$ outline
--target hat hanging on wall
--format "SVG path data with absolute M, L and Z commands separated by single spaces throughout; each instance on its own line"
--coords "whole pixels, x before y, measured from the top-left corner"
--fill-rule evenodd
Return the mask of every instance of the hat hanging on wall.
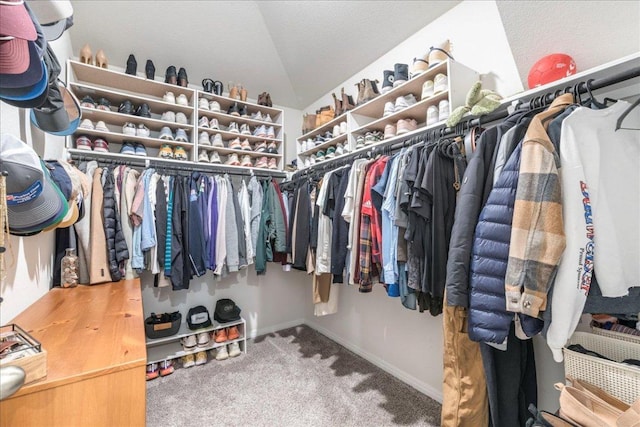
M 2 171 L 7 172 L 6 187 L 9 229 L 11 234 L 28 235 L 37 233 L 50 226 L 57 224 L 68 214 L 68 204 L 64 196 L 52 179 L 48 169 L 32 148 L 13 135 L 4 132 L 0 137 L 0 154 Z
M 60 0 L 39 0 L 37 1 L 29 1 L 29 6 L 34 13 L 42 29 L 47 40 L 52 41 L 57 39 L 69 28 L 73 25 L 73 8 L 70 1 Z

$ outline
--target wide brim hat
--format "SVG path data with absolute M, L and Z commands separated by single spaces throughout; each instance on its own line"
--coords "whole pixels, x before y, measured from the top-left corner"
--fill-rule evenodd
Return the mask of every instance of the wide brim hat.
M 68 204 L 61 192 L 52 180 L 47 168 L 32 148 L 15 136 L 4 132 L 0 137 L 0 169 L 7 174 L 6 181 L 7 206 L 9 229 L 11 233 L 25 234 L 36 233 L 51 225 L 59 223 L 68 212 Z

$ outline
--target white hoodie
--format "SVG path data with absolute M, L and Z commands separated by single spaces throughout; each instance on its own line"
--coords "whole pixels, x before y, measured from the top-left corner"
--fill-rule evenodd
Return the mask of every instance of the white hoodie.
M 628 288 L 640 285 L 640 132 L 629 130 L 615 130 L 616 120 L 630 104 L 624 101 L 619 101 L 611 107 L 603 110 L 578 108 L 562 122 L 560 149 L 563 213 L 566 237 L 566 248 L 559 266 L 554 286 L 552 305 L 552 321 L 547 334 L 547 342 L 557 362 L 563 361 L 562 348 L 574 331 L 581 315 L 590 287 L 593 270 L 597 271 L 598 283 L 605 297 L 620 297 L 628 294 Z

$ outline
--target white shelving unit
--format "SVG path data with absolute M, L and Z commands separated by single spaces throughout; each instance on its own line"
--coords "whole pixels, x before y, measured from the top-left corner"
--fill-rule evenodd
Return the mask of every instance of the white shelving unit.
M 177 334 L 167 337 L 155 339 L 151 339 L 147 338 L 146 342 L 147 350 L 147 364 L 169 360 L 176 359 L 189 354 L 194 354 L 202 351 L 206 351 L 228 345 L 235 342 L 239 343 L 241 350 L 245 355 L 247 351 L 246 336 L 246 322 L 242 317 L 240 320 L 223 324 L 213 321 L 211 327 L 194 330 L 189 329 L 186 321 L 182 323 Z M 206 347 L 197 347 L 189 351 L 184 350 L 180 340 L 185 337 L 203 332 L 210 333 L 216 330 L 232 327 L 237 325 L 241 336 L 236 339 L 227 341 L 220 343 L 215 343 L 212 336 Z
M 390 142 L 389 139 L 367 144 L 363 147 L 356 149 L 356 140 L 357 136 L 370 132 L 378 131 L 384 134 L 385 126 L 389 124 L 395 124 L 401 119 L 414 119 L 417 123 L 417 130 L 393 138 L 405 138 L 429 128 L 441 125 L 441 121 L 427 126 L 426 121 L 427 109 L 432 106 L 438 106 L 441 101 L 448 100 L 449 104 L 449 114 L 458 106 L 464 105 L 467 93 L 473 84 L 480 79 L 479 73 L 455 61 L 448 60 L 429 69 L 421 74 L 361 105 L 320 127 L 297 138 L 298 158 L 298 170 L 305 169 L 304 162 L 310 156 L 315 156 L 318 151 L 322 150 L 326 152 L 327 148 L 341 143 L 345 145 L 344 155 L 357 151 L 363 151 L 382 143 Z M 333 126 L 343 121 L 347 122 L 347 132 L 305 150 L 301 150 L 302 142 L 333 130 Z M 447 89 L 439 92 L 425 99 L 421 99 L 422 87 L 426 81 L 433 80 L 437 74 L 443 74 L 447 76 Z M 417 102 L 407 108 L 383 117 L 385 103 L 390 102 L 395 103 L 396 98 L 413 93 Z
M 76 148 L 75 141 L 79 135 L 86 135 L 93 141 L 100 136 L 109 143 L 109 158 L 115 161 L 119 159 L 126 161 L 129 157 L 120 153 L 123 142 L 129 141 L 143 144 L 147 152 L 146 160 L 159 160 L 158 153 L 162 145 L 168 144 L 172 147 L 183 147 L 188 154 L 188 161 L 179 161 L 184 166 L 192 165 L 205 166 L 210 165 L 217 170 L 268 170 L 272 172 L 281 172 L 284 165 L 283 151 L 284 127 L 284 115 L 283 110 L 215 95 L 187 87 L 183 87 L 86 64 L 69 59 L 67 69 L 67 79 L 71 90 L 80 101 L 88 95 L 97 103 L 100 98 L 106 98 L 111 104 L 109 111 L 82 107 L 82 118 L 91 120 L 94 125 L 99 121 L 103 121 L 109 131 L 104 131 L 79 128 L 74 135 L 67 138 L 67 149 L 72 154 L 96 158 L 106 157 L 102 154 Z M 276 159 L 277 169 L 224 165 L 225 157 L 235 153 L 241 161 L 243 156 L 248 155 L 254 165 L 259 158 Z M 261 153 L 251 150 L 237 150 L 228 148 L 228 143 L 237 137 L 248 140 L 252 147 L 261 142 L 275 144 L 277 153 Z M 249 125 L 252 132 L 259 126 L 273 127 L 275 138 L 260 137 L 230 132 L 226 130 L 231 122 Z M 151 118 L 118 112 L 118 106 L 126 100 L 131 101 L 135 108 L 144 103 L 150 107 Z M 226 114 L 228 110 L 236 101 L 239 106 L 245 106 L 249 115 L 260 111 L 263 115 L 270 114 L 271 122 Z M 200 131 L 205 131 L 210 135 L 220 133 L 225 144 L 225 148 L 219 148 L 208 145 L 199 145 L 198 140 Z M 185 130 L 189 138 L 189 142 L 179 142 L 159 138 L 162 127 L 169 127 L 174 134 L 179 129 Z M 150 131 L 150 137 L 124 135 L 121 127 L 128 122 L 135 125 L 144 124 Z M 221 155 L 222 164 L 212 164 L 198 161 L 198 153 L 201 148 L 209 152 L 216 151 Z M 202 96 L 210 101 L 215 100 L 221 105 L 221 112 L 214 112 L 198 108 L 198 100 Z M 198 127 L 198 119 L 203 116 L 218 119 L 221 130 L 214 130 Z M 187 118 L 186 124 L 163 120 L 161 115 L 168 111 L 185 114 Z M 168 92 L 172 92 L 176 98 L 182 94 L 187 97 L 188 105 L 166 102 L 162 97 Z

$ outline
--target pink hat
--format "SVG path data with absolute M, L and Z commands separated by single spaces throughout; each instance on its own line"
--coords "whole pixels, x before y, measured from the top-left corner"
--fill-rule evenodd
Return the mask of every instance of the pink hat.
M 26 39 L 13 38 L 9 40 L 2 40 L 0 37 L 0 74 L 22 74 L 28 70 L 30 62 L 30 50 L 28 44 L 29 43 Z
M 25 7 L 24 0 L 0 0 L 0 36 L 9 36 L 34 42 L 37 38 L 37 33 L 34 24 Z

